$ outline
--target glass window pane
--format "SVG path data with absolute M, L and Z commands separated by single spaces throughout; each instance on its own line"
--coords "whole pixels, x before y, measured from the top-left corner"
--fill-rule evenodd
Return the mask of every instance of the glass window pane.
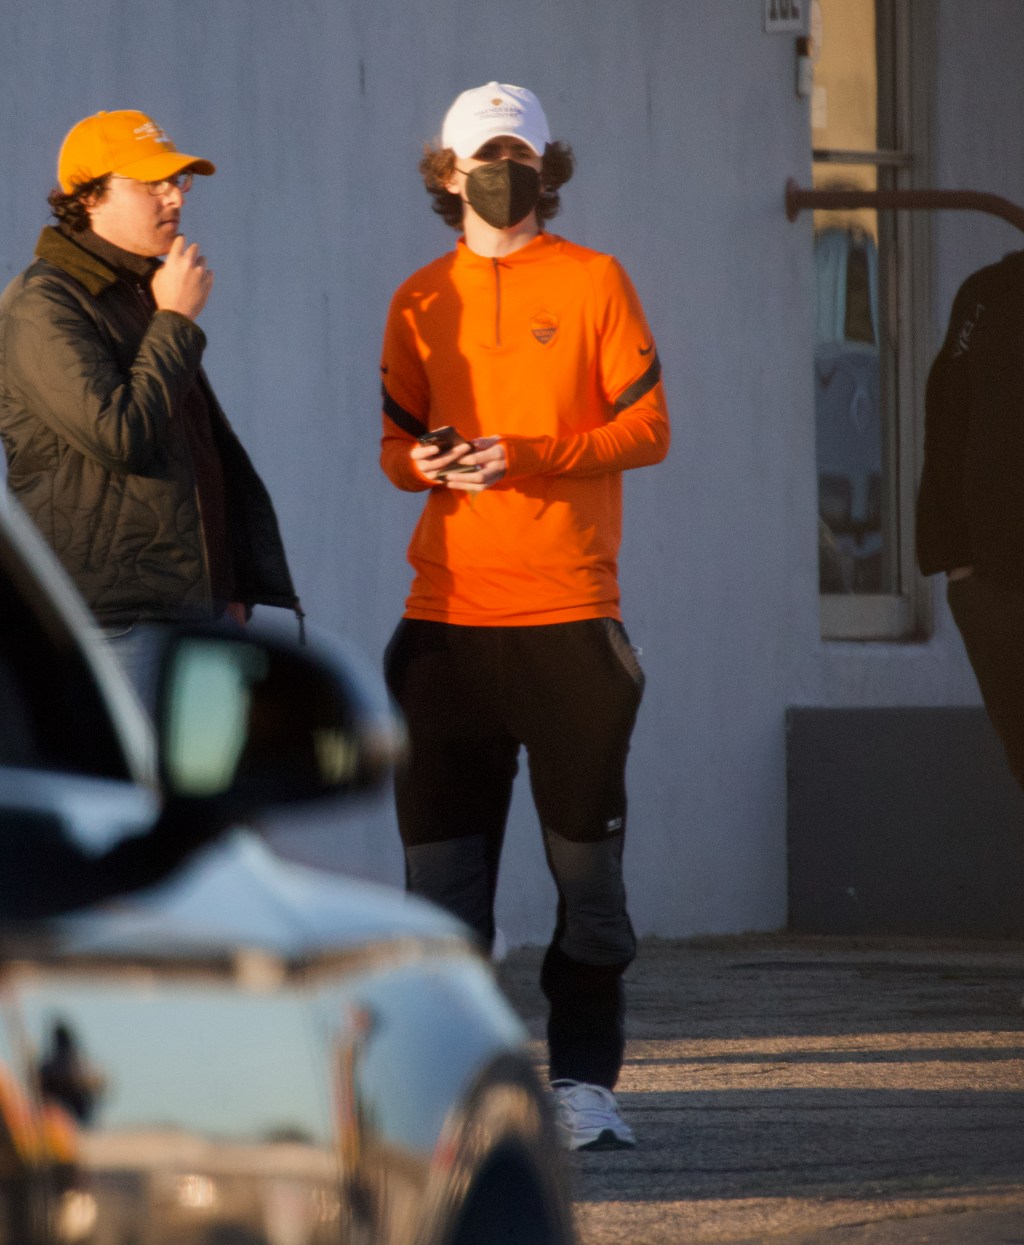
M 890 220 L 871 209 L 836 209 L 814 213 L 814 259 L 817 297 L 814 354 L 820 593 L 882 595 L 900 592 L 897 455 L 898 446 L 894 340 L 889 325 L 891 259 L 894 255 Z M 812 109 L 813 183 L 815 189 L 869 191 L 890 187 L 893 172 L 876 164 L 881 119 L 893 115 L 888 103 L 880 98 L 881 86 L 892 81 L 888 72 L 880 83 L 875 0 L 820 0 L 815 33 L 815 85 Z M 863 151 L 864 159 L 849 158 Z
M 878 65 L 876 49 L 875 0 L 819 0 L 813 27 L 814 43 L 814 90 L 812 100 L 812 142 L 815 149 L 870 152 L 878 149 Z
M 817 295 L 814 371 L 819 518 L 820 590 L 826 593 L 884 593 L 898 591 L 896 509 L 891 500 L 895 489 L 891 402 L 887 401 L 881 346 L 887 336 L 881 318 L 883 278 L 878 213 L 869 211 L 816 211 L 814 222 L 814 254 Z M 875 188 L 878 170 L 870 166 L 817 166 L 815 185 L 832 189 L 840 185 Z

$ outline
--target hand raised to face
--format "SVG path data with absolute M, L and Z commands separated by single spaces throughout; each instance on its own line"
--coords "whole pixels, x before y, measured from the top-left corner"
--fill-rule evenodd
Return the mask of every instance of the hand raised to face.
M 175 311 L 192 319 L 197 317 L 205 305 L 213 285 L 214 277 L 196 243 L 188 244 L 183 234 L 175 237 L 163 263 L 152 279 L 151 288 L 158 309 Z

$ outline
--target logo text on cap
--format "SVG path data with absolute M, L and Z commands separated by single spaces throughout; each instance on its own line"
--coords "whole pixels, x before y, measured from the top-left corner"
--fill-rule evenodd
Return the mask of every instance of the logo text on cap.
M 151 139 L 159 143 L 170 144 L 170 139 L 160 127 L 155 123 L 151 121 L 147 121 L 146 123 L 133 129 L 133 133 L 136 135 L 137 141 L 143 141 L 147 139 Z

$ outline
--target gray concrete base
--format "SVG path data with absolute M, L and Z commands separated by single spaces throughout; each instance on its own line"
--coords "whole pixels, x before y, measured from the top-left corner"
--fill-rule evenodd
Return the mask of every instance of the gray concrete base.
M 789 926 L 793 932 L 836 934 L 894 934 L 1012 938 L 1024 937 L 1024 793 L 1010 776 L 998 741 L 981 707 L 835 709 L 791 708 L 787 713 Z

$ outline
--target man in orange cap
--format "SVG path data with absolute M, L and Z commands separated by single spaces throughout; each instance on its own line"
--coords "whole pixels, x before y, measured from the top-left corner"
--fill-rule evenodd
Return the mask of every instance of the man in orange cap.
M 180 233 L 182 209 L 194 176 L 216 172 L 210 161 L 178 151 L 162 128 L 140 111 L 124 110 L 90 115 L 72 128 L 59 151 L 58 184 L 48 198 L 58 225 L 44 228 L 31 266 L 10 284 L 0 300 L 0 431 L 8 463 L 8 485 L 47 537 L 148 703 L 154 694 L 155 646 L 146 623 L 244 617 L 256 602 L 299 610 L 270 497 L 227 421 L 200 366 L 206 338 L 196 321 L 212 289 L 213 275 L 198 247 Z

